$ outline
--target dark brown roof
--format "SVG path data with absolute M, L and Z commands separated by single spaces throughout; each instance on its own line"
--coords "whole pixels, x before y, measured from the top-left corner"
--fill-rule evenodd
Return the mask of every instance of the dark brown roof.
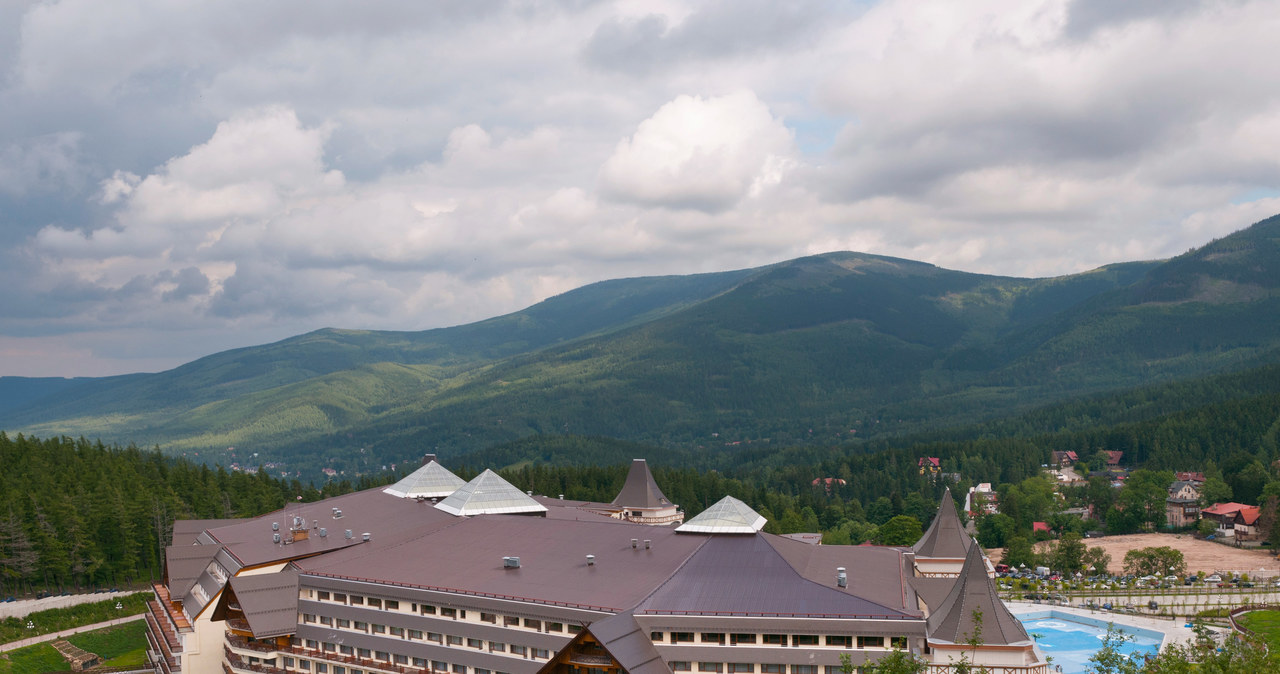
M 297 562 L 303 574 L 374 581 L 469 594 L 617 612 L 634 606 L 667 579 L 708 539 L 703 535 L 677 534 L 668 527 L 652 527 L 608 519 L 572 521 L 553 517 L 541 518 L 507 515 L 485 515 L 468 518 L 449 517 L 449 526 L 408 531 L 402 536 L 374 537 L 372 544 Z M 503 557 L 520 557 L 520 568 L 504 569 Z M 588 567 L 586 555 L 595 555 L 595 564 Z M 644 540 L 652 541 L 646 550 Z
M 972 545 L 972 539 L 964 530 L 956 511 L 954 501 L 948 487 L 941 500 L 938 512 L 930 526 L 919 541 L 912 548 L 918 557 L 962 559 Z
M 184 597 L 222 547 L 215 545 L 188 545 L 166 547 L 166 575 L 171 596 L 179 598 Z
M 932 611 L 941 605 L 956 583 L 956 578 L 946 577 L 913 577 L 909 577 L 909 584 L 926 606 Z
M 987 574 L 985 561 L 978 546 L 971 546 L 959 576 L 951 591 L 931 613 L 927 621 L 929 639 L 954 643 L 963 643 L 980 635 L 981 642 L 990 645 L 1004 645 L 1031 641 L 1022 625 L 1008 610 L 998 596 L 992 580 Z M 981 616 L 980 626 L 975 620 L 975 613 Z
M 641 629 L 630 610 L 589 624 L 587 629 L 628 674 L 669 674 L 670 670 L 657 651 L 648 633 Z
M 748 536 L 713 536 L 665 583 L 636 608 L 637 614 L 841 617 L 915 618 L 920 617 L 869 600 L 837 587 L 835 567 L 831 567 L 827 578 L 821 581 L 805 578 L 771 544 L 779 542 L 793 546 L 814 549 L 806 544 L 770 536 L 757 534 Z M 900 588 L 900 570 L 890 567 L 887 573 Z
M 188 546 L 195 543 L 200 533 L 208 529 L 220 527 L 247 521 L 243 519 L 196 519 L 194 520 L 176 520 L 173 525 L 172 539 L 170 545 L 177 546 Z
M 655 482 L 647 463 L 644 459 L 634 459 L 623 487 L 613 502 L 615 506 L 639 508 L 659 508 L 671 506 L 671 502 L 667 499 Z
M 255 638 L 264 638 L 292 634 L 296 631 L 298 620 L 298 573 L 296 568 L 287 567 L 277 573 L 232 577 L 229 582 L 229 590 L 222 593 L 212 615 L 213 620 L 225 620 L 228 606 L 233 602 L 239 606 Z
M 902 548 L 882 546 L 840 546 L 812 545 L 784 537 L 762 534 L 764 538 L 802 577 L 822 585 L 833 585 L 837 567 L 845 567 L 848 581 L 844 591 L 896 610 L 911 612 L 918 610 L 905 583 L 912 571 Z

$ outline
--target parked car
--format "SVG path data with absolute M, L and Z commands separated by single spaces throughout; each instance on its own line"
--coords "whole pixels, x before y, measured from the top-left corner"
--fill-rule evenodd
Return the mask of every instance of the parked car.
M 1222 582 L 1221 576 L 1215 573 L 1205 578 L 1205 582 L 1211 584 L 1217 584 Z

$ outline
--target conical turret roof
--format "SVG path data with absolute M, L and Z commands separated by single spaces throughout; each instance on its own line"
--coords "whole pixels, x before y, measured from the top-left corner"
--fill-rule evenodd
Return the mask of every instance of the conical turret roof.
M 948 487 L 941 500 L 938 512 L 928 529 L 921 538 L 912 548 L 917 557 L 936 558 L 963 559 L 972 546 L 972 540 L 965 532 L 958 516 L 950 490 Z
M 1006 645 L 1023 642 L 1030 642 L 1030 638 L 1021 623 L 1008 610 L 1000 599 L 991 578 L 987 574 L 986 563 L 978 545 L 971 545 L 957 581 L 948 595 L 929 615 L 927 625 L 929 639 L 961 644 L 975 638 L 985 645 Z
M 459 488 L 452 494 L 434 507 L 449 513 L 460 516 L 487 514 L 545 513 L 547 508 L 502 478 L 491 470 L 486 469 L 483 473 Z
M 394 484 L 384 489 L 384 493 L 399 497 L 416 498 L 445 498 L 467 483 L 465 481 L 449 471 L 431 457 L 422 466 Z
M 727 496 L 677 528 L 676 532 L 689 533 L 753 534 L 761 530 L 767 520 L 741 501 L 731 496 Z
M 611 504 L 626 508 L 664 508 L 672 505 L 657 485 L 645 459 L 634 459 L 623 487 Z

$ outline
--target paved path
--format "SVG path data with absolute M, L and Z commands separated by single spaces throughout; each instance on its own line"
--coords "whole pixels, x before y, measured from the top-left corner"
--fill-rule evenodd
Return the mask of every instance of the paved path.
M 56 608 L 63 608 L 80 604 L 115 599 L 147 590 L 133 590 L 116 592 L 61 595 L 36 599 L 29 599 L 0 603 L 0 619 L 11 617 L 25 618 L 28 614 L 39 611 Z
M 39 643 L 51 641 L 84 632 L 126 623 L 143 619 L 145 614 L 137 614 L 137 615 L 111 620 L 94 624 L 81 626 L 54 633 L 46 634 L 6 644 L 0 644 L 0 652 L 8 651 Z

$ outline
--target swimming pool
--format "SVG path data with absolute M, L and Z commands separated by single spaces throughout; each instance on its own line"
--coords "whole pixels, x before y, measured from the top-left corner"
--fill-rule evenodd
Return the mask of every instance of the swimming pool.
M 1107 621 L 1050 611 L 1018 616 L 1027 631 L 1036 641 L 1043 653 L 1052 659 L 1052 664 L 1060 666 L 1065 674 L 1083 674 L 1089 666 L 1089 658 L 1100 649 L 1107 630 Z M 1163 638 L 1162 633 L 1126 625 L 1115 626 L 1131 638 L 1117 648 L 1120 652 L 1131 656 L 1157 653 Z

